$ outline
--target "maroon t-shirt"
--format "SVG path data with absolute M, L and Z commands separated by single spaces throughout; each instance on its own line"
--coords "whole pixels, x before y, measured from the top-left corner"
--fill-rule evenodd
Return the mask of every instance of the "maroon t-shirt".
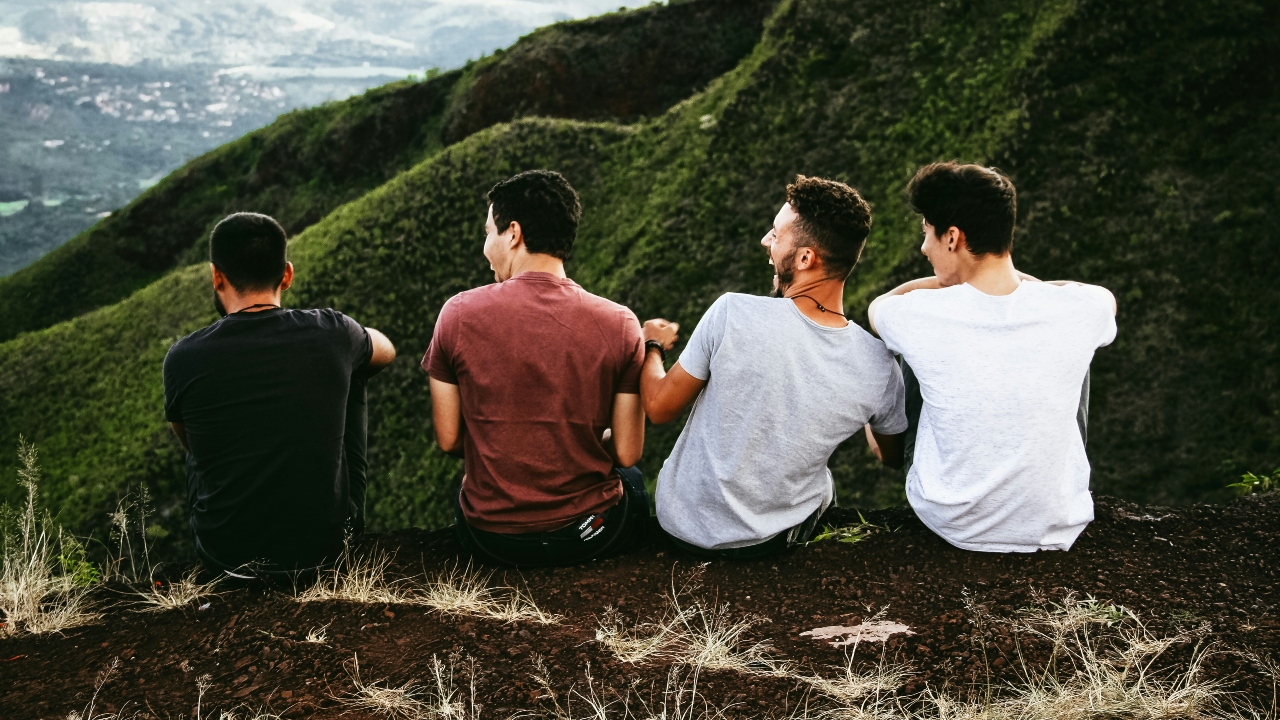
M 610 425 L 615 394 L 638 394 L 644 352 L 638 320 L 628 308 L 587 292 L 572 281 L 537 271 L 461 293 L 444 304 L 422 365 L 434 379 L 459 386 L 464 427 L 465 472 L 460 504 L 467 521 L 479 530 L 504 533 L 544 532 L 561 528 L 583 515 L 602 512 L 617 503 L 623 494 L 620 480 L 612 474 L 613 462 L 600 437 Z

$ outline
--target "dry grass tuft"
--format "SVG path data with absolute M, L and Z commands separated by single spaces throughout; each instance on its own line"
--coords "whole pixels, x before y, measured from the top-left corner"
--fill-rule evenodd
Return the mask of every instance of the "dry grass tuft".
M 311 629 L 305 636 L 303 642 L 315 644 L 327 644 L 328 640 L 327 631 L 329 625 L 328 623 L 320 627 Z
M 1013 623 L 1016 632 L 1052 641 L 1052 660 L 1039 672 L 1023 669 L 1024 685 L 1014 689 L 1013 697 L 1001 703 L 1007 711 L 1017 711 L 1018 716 L 1047 717 L 1057 720 L 1084 720 L 1094 718 L 1121 717 L 1139 720 L 1205 720 L 1222 717 L 1221 699 L 1223 692 L 1218 683 L 1201 679 L 1201 665 L 1209 649 L 1198 636 L 1184 631 L 1169 637 L 1155 637 L 1136 614 L 1126 608 L 1068 595 L 1060 604 L 1042 604 Z M 1155 664 L 1170 647 L 1194 642 L 1189 660 L 1183 667 L 1156 672 Z
M 469 698 L 462 697 L 455 683 L 455 658 L 446 663 L 433 654 L 431 688 L 418 685 L 411 681 L 397 687 L 378 682 L 366 683 L 360 678 L 358 657 L 354 657 L 347 667 L 355 688 L 355 694 L 338 699 L 354 709 L 364 710 L 394 720 L 479 720 L 481 707 L 476 701 L 474 682 L 474 666 L 471 673 L 472 681 Z
M 631 664 L 643 663 L 649 660 L 668 657 L 678 621 L 669 614 L 656 623 L 636 623 L 629 626 L 621 614 L 612 607 L 608 607 L 595 633 L 595 640 L 621 661 Z
M 446 614 L 490 618 L 507 622 L 528 621 L 544 625 L 558 623 L 561 617 L 543 612 L 524 589 L 489 585 L 493 573 L 483 574 L 468 566 L 444 571 L 424 583 L 414 578 L 387 579 L 387 571 L 393 557 L 382 550 L 359 556 L 348 547 L 332 569 L 323 573 L 311 587 L 297 595 L 298 602 L 341 601 L 371 604 L 396 604 L 425 606 Z
M 686 607 L 677 609 L 677 616 L 681 621 L 676 633 L 677 646 L 682 649 L 680 661 L 687 665 L 714 670 L 729 670 L 747 674 L 759 673 L 784 674 L 788 672 L 788 666 L 768 656 L 768 643 L 747 644 L 744 637 L 747 632 L 758 625 L 772 622 L 766 617 L 751 615 L 736 620 L 731 616 L 729 604 L 714 606 L 695 601 Z
M 59 632 L 95 621 L 99 616 L 88 610 L 88 595 L 91 584 L 97 580 L 96 570 L 84 560 L 84 549 L 78 542 L 55 527 L 48 515 L 37 511 L 39 474 L 37 449 L 20 438 L 18 481 L 27 490 L 26 502 L 18 512 L 11 513 L 6 505 L 0 553 L 0 613 L 4 619 L 0 626 L 0 637 L 26 633 L 35 634 Z
M 563 699 L 553 687 L 548 670 L 541 658 L 535 657 L 533 678 L 542 690 L 543 711 L 539 713 L 523 713 L 515 717 L 540 717 L 552 720 L 723 720 L 734 705 L 717 707 L 706 700 L 696 689 L 701 668 L 678 665 L 669 670 L 665 686 L 652 707 L 637 693 L 638 687 L 634 684 L 629 688 L 626 695 L 613 700 L 606 700 L 597 688 L 589 666 L 585 669 L 586 690 L 571 689 Z M 643 709 L 637 715 L 632 709 L 632 698 Z
M 392 561 L 392 556 L 385 551 L 376 550 L 366 554 L 357 554 L 348 545 L 330 570 L 322 571 L 314 584 L 295 597 L 299 602 L 342 601 L 366 604 L 410 604 L 416 601 L 412 580 L 408 579 L 387 580 L 386 571 Z
M 673 585 L 663 617 L 657 622 L 644 623 L 638 622 L 629 627 L 617 610 L 609 607 L 596 630 L 595 639 L 621 661 L 634 664 L 657 659 L 711 670 L 730 670 L 751 674 L 786 674 L 789 667 L 769 657 L 767 643 L 746 644 L 745 636 L 753 627 L 770 622 L 768 618 L 753 615 L 734 620 L 729 605 L 708 604 L 700 600 L 685 601 L 684 597 L 691 594 L 692 582 L 678 591 Z
M 913 672 L 905 665 L 880 663 L 872 672 L 861 673 L 854 670 L 853 665 L 857 645 L 849 655 L 845 666 L 836 668 L 839 674 L 831 678 L 814 675 L 791 675 L 822 696 L 845 706 L 840 710 L 847 711 L 855 707 L 860 712 L 864 712 L 901 688 Z
M 198 570 L 193 570 L 180 580 L 164 585 L 158 583 L 145 593 L 137 593 L 139 598 L 140 612 L 158 612 L 182 608 L 214 595 L 213 589 L 217 584 L 217 580 L 204 584 L 196 582 Z
M 496 587 L 489 584 L 492 574 L 480 574 L 469 565 L 464 568 L 455 567 L 451 570 L 441 572 L 423 586 L 415 602 L 449 615 L 462 615 L 491 618 L 505 622 L 529 621 L 545 625 L 559 622 L 560 617 L 543 612 L 526 592 L 520 589 L 507 587 Z

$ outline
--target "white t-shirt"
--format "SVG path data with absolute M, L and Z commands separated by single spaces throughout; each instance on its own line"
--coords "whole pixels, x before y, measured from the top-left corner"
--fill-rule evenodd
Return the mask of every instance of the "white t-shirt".
M 962 549 L 995 552 L 1033 552 L 1040 549 L 1068 549 L 1094 515 L 1089 486 L 1090 469 L 1076 419 L 1084 379 L 1096 349 L 1113 341 L 1117 330 L 1109 293 L 1094 285 L 1024 282 L 1008 296 L 989 296 L 967 284 L 888 297 L 878 305 L 874 324 L 889 349 L 901 355 L 918 378 L 923 399 L 912 466 L 907 478 L 907 498 L 920 519 L 948 542 Z
M 886 346 L 854 323 L 840 329 L 821 326 L 803 315 L 792 300 L 728 293 L 711 305 L 693 332 L 678 362 L 692 377 L 708 381 L 660 474 L 656 491 L 657 517 L 663 529 L 677 538 L 705 549 L 737 548 L 761 543 L 805 521 L 811 514 L 833 502 L 833 480 L 826 463 L 838 445 L 870 423 L 878 433 L 894 434 L 906 431 L 905 394 L 900 370 Z

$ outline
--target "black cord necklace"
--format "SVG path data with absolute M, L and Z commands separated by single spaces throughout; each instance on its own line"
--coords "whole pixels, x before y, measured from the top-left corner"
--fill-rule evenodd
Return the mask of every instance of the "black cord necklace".
M 258 304 L 251 305 L 235 312 L 234 314 L 238 315 L 257 308 L 274 308 L 278 309 L 280 306 L 275 304 L 267 303 L 260 303 Z
M 808 299 L 815 303 L 818 310 L 823 313 L 829 313 L 837 315 L 843 318 L 847 321 L 849 321 L 848 317 L 842 313 L 837 312 L 829 309 L 824 306 L 815 299 L 805 294 L 799 294 L 788 299 L 804 298 Z

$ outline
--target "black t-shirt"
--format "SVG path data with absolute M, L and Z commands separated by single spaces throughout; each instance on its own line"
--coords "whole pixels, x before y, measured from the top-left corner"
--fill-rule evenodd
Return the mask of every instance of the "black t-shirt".
M 165 412 L 167 420 L 184 424 L 190 448 L 188 463 L 188 501 L 192 527 L 203 552 L 228 568 L 256 562 L 268 570 L 313 567 L 341 550 L 344 526 L 355 517 L 344 443 L 352 376 L 366 374 L 373 350 L 369 335 L 359 323 L 334 310 L 274 310 L 233 314 L 184 338 L 171 347 L 164 362 Z

